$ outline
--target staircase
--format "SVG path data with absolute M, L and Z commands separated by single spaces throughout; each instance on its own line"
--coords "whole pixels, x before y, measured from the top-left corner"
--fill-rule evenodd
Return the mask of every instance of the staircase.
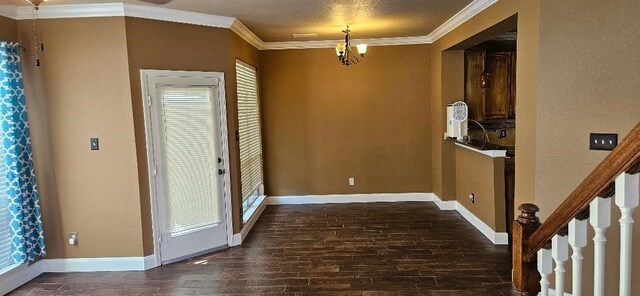
M 593 296 L 614 295 L 605 290 L 606 229 L 611 225 L 611 207 L 614 202 L 621 212 L 620 231 L 619 296 L 640 295 L 640 291 L 631 291 L 632 271 L 632 240 L 633 210 L 639 205 L 640 185 L 640 123 L 638 123 L 627 136 L 593 171 L 549 217 L 542 225 L 536 215 L 540 208 L 533 204 L 524 204 L 519 207 L 521 214 L 513 224 L 513 282 L 517 290 L 523 295 L 549 295 L 551 275 L 555 275 L 555 295 L 562 295 L 569 290 L 565 285 L 565 265 L 570 262 L 572 270 L 571 292 L 573 296 L 583 296 L 583 261 L 582 250 L 589 242 L 587 235 L 588 223 L 594 230 L 594 259 Z M 569 262 L 569 248 L 572 254 Z

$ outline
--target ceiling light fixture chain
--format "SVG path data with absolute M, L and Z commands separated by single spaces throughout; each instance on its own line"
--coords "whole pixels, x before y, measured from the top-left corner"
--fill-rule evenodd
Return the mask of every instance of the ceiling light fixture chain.
M 337 43 L 336 48 L 336 54 L 338 55 L 338 59 L 344 66 L 348 66 L 359 63 L 364 58 L 367 51 L 367 44 L 357 44 L 358 55 L 354 54 L 351 44 L 350 28 L 347 24 L 346 30 L 341 31 L 345 34 L 345 41 Z
M 39 12 L 39 7 L 41 3 L 48 0 L 26 0 L 32 4 L 33 33 L 34 39 L 35 51 L 34 56 L 35 54 L 35 59 L 36 67 L 41 67 L 40 54 L 42 52 L 44 52 L 44 44 L 42 40 L 42 36 L 40 27 Z

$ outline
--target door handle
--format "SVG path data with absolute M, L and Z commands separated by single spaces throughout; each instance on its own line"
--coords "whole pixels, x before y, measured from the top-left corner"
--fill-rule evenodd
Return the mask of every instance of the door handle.
M 219 169 L 218 172 L 219 175 L 224 175 L 226 173 L 224 169 Z

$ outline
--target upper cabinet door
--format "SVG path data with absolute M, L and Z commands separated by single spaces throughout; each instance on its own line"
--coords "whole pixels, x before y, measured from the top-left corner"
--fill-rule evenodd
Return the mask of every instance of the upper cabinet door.
M 469 107 L 469 118 L 479 121 L 485 121 L 485 116 L 484 112 L 485 108 L 484 102 L 485 90 L 481 86 L 480 82 L 482 74 L 485 68 L 485 50 L 469 50 L 465 52 L 465 101 Z
M 495 53 L 488 53 L 486 57 L 486 66 L 487 70 L 490 74 L 489 86 L 486 88 L 485 105 L 485 119 L 505 119 L 509 118 L 510 109 L 510 105 L 512 102 L 512 81 L 511 77 L 512 63 L 512 54 L 508 52 L 499 52 Z
M 516 115 L 515 111 L 516 79 L 515 75 L 516 71 L 516 52 L 500 52 L 488 51 L 480 49 L 471 49 L 465 51 L 465 100 L 469 107 L 470 118 L 481 122 L 486 121 L 508 119 L 514 119 Z M 485 70 L 488 74 L 489 78 L 487 87 L 482 89 L 481 82 L 481 78 Z

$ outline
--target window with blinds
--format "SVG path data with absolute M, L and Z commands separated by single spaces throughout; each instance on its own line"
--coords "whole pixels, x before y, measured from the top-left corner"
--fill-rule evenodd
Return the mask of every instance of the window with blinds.
M 177 236 L 187 234 L 217 225 L 221 220 L 217 177 L 217 144 L 216 139 L 217 129 L 214 119 L 214 105 L 212 101 L 212 89 L 208 87 L 180 87 L 166 86 L 161 88 L 162 127 L 163 153 L 162 159 L 165 169 L 161 172 L 164 176 L 163 189 L 166 197 L 162 200 L 165 211 L 165 224 L 162 232 Z
M 5 175 L 6 177 L 6 167 L 3 161 L 0 165 L 0 274 L 2 274 L 6 269 L 15 264 L 11 256 L 11 246 L 10 225 L 9 202 L 8 203 L 7 189 Z
M 259 189 L 263 183 L 263 169 L 261 132 L 257 78 L 257 72 L 255 68 L 241 61 L 236 61 L 237 84 L 239 136 L 241 183 L 243 202 L 243 209 L 245 213 L 261 193 Z

